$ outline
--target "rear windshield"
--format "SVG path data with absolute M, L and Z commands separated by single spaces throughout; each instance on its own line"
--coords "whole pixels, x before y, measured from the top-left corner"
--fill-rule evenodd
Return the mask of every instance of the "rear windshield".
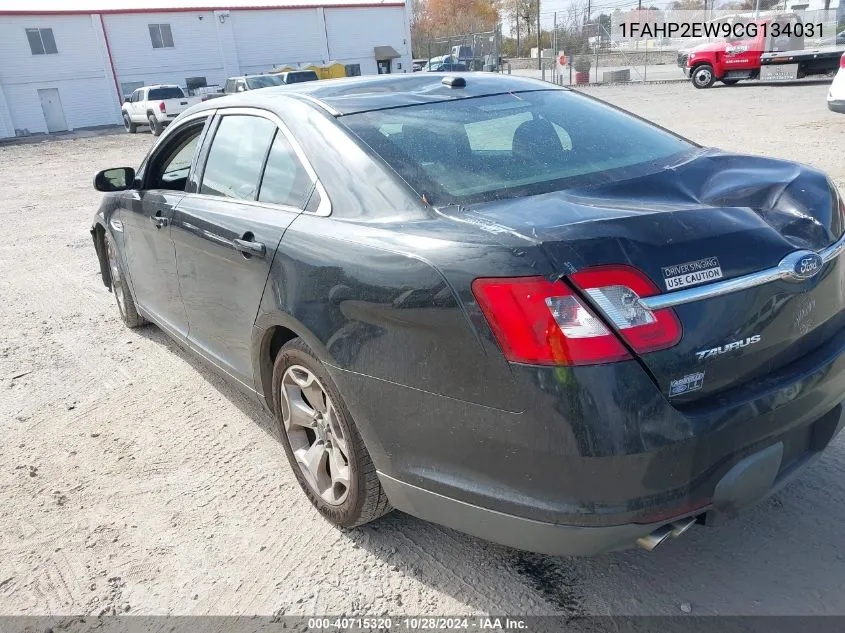
M 259 75 L 261 76 L 247 77 L 246 82 L 250 89 L 258 89 L 268 87 L 284 85 L 284 82 L 281 76 L 277 75 Z
M 412 188 L 434 205 L 459 204 L 530 195 L 600 182 L 619 175 L 617 170 L 637 165 L 650 165 L 694 148 L 690 143 L 643 121 L 570 91 L 552 90 L 463 99 L 347 115 L 340 119 L 404 178 Z
M 154 88 L 149 90 L 148 100 L 162 100 L 178 98 L 184 98 L 184 94 L 180 87 L 166 87 L 164 88 Z
M 302 72 L 291 72 L 287 74 L 286 81 L 289 84 L 302 82 L 318 80 L 317 72 L 311 71 L 304 71 Z

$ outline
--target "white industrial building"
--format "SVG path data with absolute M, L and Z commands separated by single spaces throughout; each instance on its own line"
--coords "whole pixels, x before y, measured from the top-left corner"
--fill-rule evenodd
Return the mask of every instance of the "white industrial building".
M 99 2 L 59 0 L 0 0 L 0 138 L 120 123 L 122 98 L 144 84 L 168 83 L 188 87 L 223 85 L 227 77 L 268 71 L 283 66 L 343 64 L 348 75 L 412 72 L 408 7 L 403 0 L 273 0 L 234 0 L 218 3 L 199 0 L 103 0 Z

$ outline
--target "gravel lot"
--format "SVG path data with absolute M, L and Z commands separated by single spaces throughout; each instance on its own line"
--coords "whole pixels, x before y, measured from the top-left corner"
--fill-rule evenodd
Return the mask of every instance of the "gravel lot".
M 510 550 L 396 513 L 360 531 L 345 534 L 329 526 L 310 508 L 289 470 L 270 416 L 172 343 L 155 326 L 129 332 L 120 323 L 114 301 L 101 282 L 88 230 L 99 196 L 91 187 L 92 174 L 104 167 L 137 164 L 154 139 L 146 132 L 0 146 L 0 219 L 5 227 L 0 253 L 0 614 L 142 613 L 147 614 L 460 614 L 483 613 L 544 614 L 845 614 L 845 439 L 840 437 L 825 456 L 782 493 L 740 518 L 717 528 L 698 528 L 651 554 L 636 549 L 589 559 L 550 558 Z M 823 168 L 845 188 L 845 117 L 826 110 L 826 85 L 761 86 L 753 84 L 699 91 L 686 84 L 592 88 L 589 93 L 631 110 L 703 144 L 797 160 Z

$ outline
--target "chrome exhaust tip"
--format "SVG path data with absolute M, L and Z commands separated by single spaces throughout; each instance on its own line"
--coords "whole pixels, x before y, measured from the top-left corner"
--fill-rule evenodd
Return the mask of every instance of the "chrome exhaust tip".
M 670 537 L 675 538 L 679 537 L 691 528 L 696 522 L 696 517 L 688 517 L 688 518 L 677 521 L 661 526 L 648 535 L 641 537 L 636 541 L 638 546 L 649 551 L 653 551 L 660 545 Z
M 672 527 L 671 535 L 674 539 L 680 536 L 690 529 L 696 522 L 696 517 L 689 517 L 689 518 L 674 522 L 669 525 Z
M 645 536 L 641 537 L 636 541 L 638 546 L 648 551 L 653 551 L 661 544 L 672 535 L 672 524 L 667 524 L 655 530 L 651 533 Z

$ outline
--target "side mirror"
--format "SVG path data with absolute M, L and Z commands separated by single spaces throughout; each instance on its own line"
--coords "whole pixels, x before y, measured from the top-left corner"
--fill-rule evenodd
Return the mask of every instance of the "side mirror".
M 135 177 L 135 172 L 134 168 L 124 167 L 104 170 L 97 173 L 94 179 L 94 187 L 97 191 L 106 192 L 124 191 L 132 188 Z
M 123 103 L 126 104 L 126 103 L 130 103 L 131 99 L 130 97 L 124 97 Z

